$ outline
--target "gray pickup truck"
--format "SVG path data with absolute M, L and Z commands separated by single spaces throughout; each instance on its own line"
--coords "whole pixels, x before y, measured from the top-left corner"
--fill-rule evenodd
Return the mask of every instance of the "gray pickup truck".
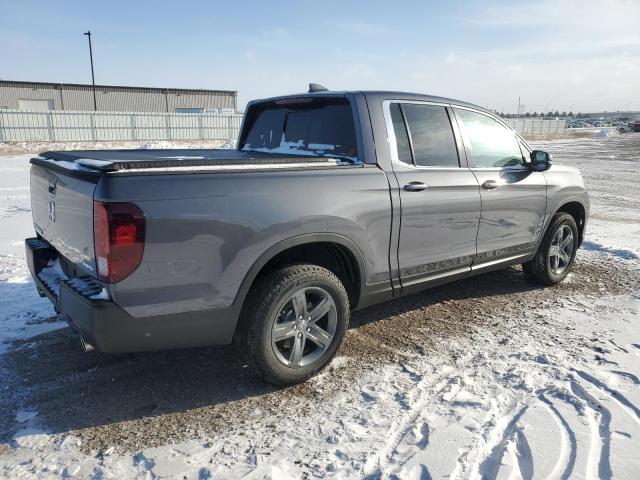
M 137 150 L 46 152 L 31 160 L 31 190 L 33 221 L 37 236 L 26 240 L 27 261 L 40 294 L 48 297 L 81 338 L 85 348 L 109 352 L 130 352 L 236 343 L 251 364 L 267 381 L 282 384 L 304 381 L 329 363 L 342 342 L 351 311 L 442 283 L 521 263 L 526 278 L 549 286 L 561 281 L 569 272 L 584 234 L 590 204 L 581 176 L 576 169 L 553 164 L 547 152 L 531 150 L 525 141 L 491 112 L 468 103 L 432 96 L 395 92 L 334 92 L 316 87 L 305 93 L 249 102 L 236 150 Z

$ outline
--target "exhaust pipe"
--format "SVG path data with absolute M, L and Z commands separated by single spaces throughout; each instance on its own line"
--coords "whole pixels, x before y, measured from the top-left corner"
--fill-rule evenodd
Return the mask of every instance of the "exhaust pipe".
M 80 337 L 81 344 L 84 352 L 86 353 L 90 352 L 94 350 L 94 347 L 90 344 L 86 343 L 83 337 Z

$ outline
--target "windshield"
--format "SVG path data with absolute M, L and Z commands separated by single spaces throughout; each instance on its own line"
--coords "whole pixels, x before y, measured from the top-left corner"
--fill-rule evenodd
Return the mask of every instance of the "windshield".
M 353 114 L 350 105 L 346 99 L 315 99 L 302 103 L 279 105 L 270 103 L 264 106 L 259 105 L 252 108 L 247 119 L 247 131 L 241 150 L 254 151 L 302 155 L 337 157 L 357 161 L 356 139 Z

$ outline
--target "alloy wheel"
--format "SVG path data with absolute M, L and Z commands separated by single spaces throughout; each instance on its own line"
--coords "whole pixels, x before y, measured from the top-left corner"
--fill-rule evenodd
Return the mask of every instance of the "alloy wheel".
M 335 303 L 330 294 L 322 288 L 316 287 L 302 287 L 291 294 L 279 305 L 272 327 L 271 341 L 274 354 L 279 361 L 290 368 L 300 368 L 311 364 L 321 358 L 331 345 L 337 329 L 337 311 Z
M 551 271 L 556 275 L 561 275 L 567 268 L 571 260 L 574 248 L 574 237 L 571 228 L 566 224 L 560 226 L 554 234 L 548 254 Z

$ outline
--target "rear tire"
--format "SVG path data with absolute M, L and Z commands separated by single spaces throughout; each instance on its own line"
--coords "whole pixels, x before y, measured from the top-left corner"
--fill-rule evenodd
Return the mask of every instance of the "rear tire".
M 561 282 L 571 270 L 573 266 L 578 245 L 578 230 L 575 220 L 570 214 L 562 212 L 554 215 L 535 256 L 532 260 L 522 265 L 524 275 L 528 280 L 548 286 L 554 285 Z
M 336 275 L 324 268 L 313 265 L 293 265 L 273 272 L 258 281 L 248 295 L 241 316 L 241 324 L 244 330 L 240 339 L 249 363 L 257 373 L 267 381 L 277 385 L 286 385 L 302 382 L 314 375 L 330 363 L 342 342 L 349 320 L 349 300 L 346 290 Z

